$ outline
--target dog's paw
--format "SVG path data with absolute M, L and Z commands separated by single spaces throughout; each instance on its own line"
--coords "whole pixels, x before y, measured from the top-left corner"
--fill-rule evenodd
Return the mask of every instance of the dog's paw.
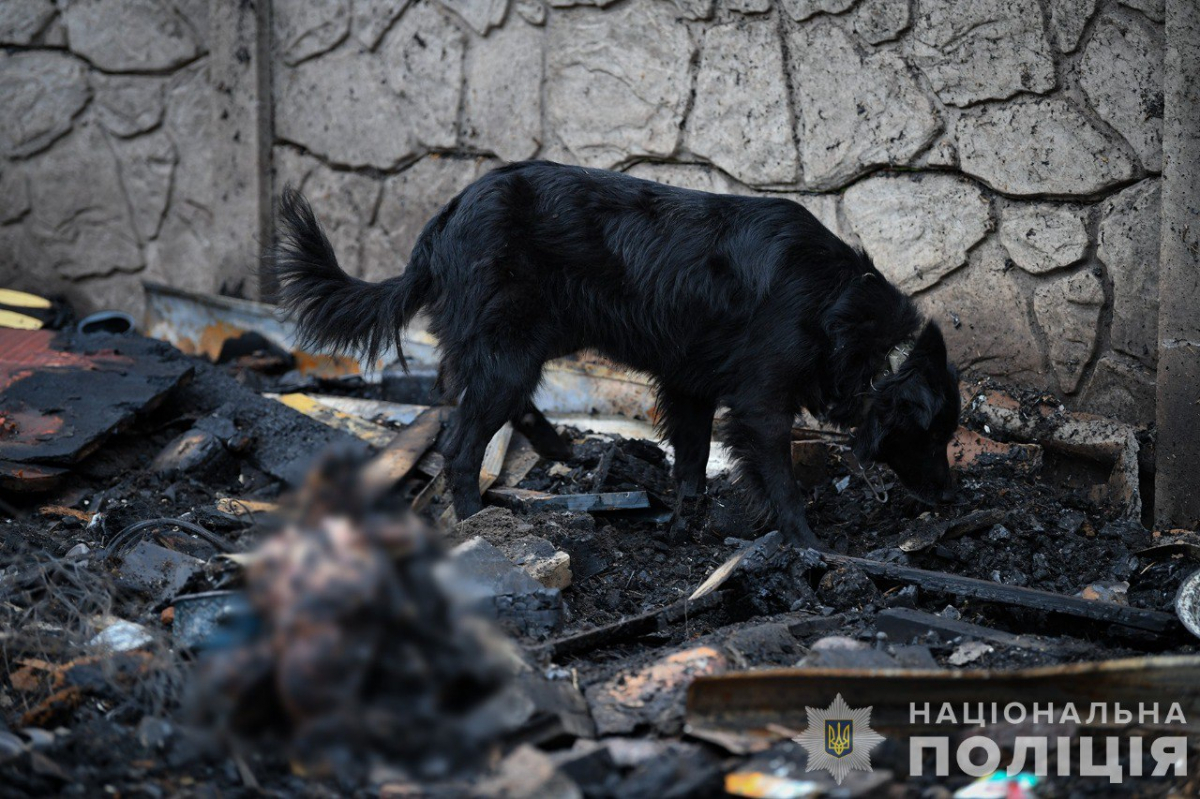
M 802 549 L 814 551 L 820 547 L 820 543 L 806 521 L 802 521 L 781 527 L 781 531 L 787 541 L 797 549 Z

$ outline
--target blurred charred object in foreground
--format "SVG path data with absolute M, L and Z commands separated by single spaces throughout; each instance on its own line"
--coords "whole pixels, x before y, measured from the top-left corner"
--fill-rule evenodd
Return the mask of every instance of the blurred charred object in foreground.
M 499 649 L 489 643 L 485 630 L 456 614 L 433 578 L 433 568 L 440 555 L 435 536 L 414 516 L 402 512 L 387 514 L 366 507 L 357 491 L 358 470 L 347 456 L 334 456 L 316 470 L 300 494 L 300 519 L 266 541 L 251 557 L 246 576 L 248 601 L 261 618 L 261 633 L 248 644 L 206 652 L 201 659 L 192 713 L 224 733 L 248 735 L 281 734 L 290 739 L 293 763 L 306 772 L 357 781 L 381 763 L 412 777 L 438 778 L 480 761 L 491 733 L 481 705 L 503 685 L 506 672 Z

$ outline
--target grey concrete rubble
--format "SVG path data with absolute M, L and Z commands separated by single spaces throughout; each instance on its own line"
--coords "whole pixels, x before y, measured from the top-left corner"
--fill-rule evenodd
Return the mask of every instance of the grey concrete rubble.
M 525 635 L 543 635 L 560 627 L 562 608 L 559 587 L 548 587 L 507 558 L 501 550 L 481 537 L 476 537 L 453 550 L 442 574 L 446 593 L 477 612 Z

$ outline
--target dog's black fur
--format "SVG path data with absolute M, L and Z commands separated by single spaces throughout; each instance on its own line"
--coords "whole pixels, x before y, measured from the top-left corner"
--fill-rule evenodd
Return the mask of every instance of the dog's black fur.
M 951 485 L 946 449 L 960 410 L 956 376 L 937 325 L 922 322 L 912 302 L 885 279 L 864 254 L 849 247 L 795 201 L 719 195 L 671 187 L 617 173 L 535 161 L 499 167 L 458 194 L 424 227 L 404 273 L 374 285 L 345 275 L 307 202 L 291 189 L 282 196 L 283 241 L 269 265 L 279 283 L 281 304 L 294 313 L 308 342 L 374 357 L 387 344 L 399 344 L 400 330 L 424 307 L 442 350 L 442 380 L 459 405 L 446 456 L 455 509 L 462 519 L 481 509 L 478 476 L 486 443 L 507 420 L 530 422 L 532 396 L 547 360 L 587 348 L 652 376 L 657 385 L 662 432 L 674 447 L 681 497 L 702 493 L 714 412 L 719 403 L 730 408 L 727 442 L 739 459 L 742 479 L 763 502 L 777 526 L 799 541 L 813 543 L 802 493 L 793 476 L 789 442 L 794 415 L 803 407 L 843 427 L 857 426 L 855 451 L 861 461 L 882 460 L 920 497 L 933 501 Z M 879 377 L 888 350 L 907 339 L 916 339 L 912 353 L 896 372 Z

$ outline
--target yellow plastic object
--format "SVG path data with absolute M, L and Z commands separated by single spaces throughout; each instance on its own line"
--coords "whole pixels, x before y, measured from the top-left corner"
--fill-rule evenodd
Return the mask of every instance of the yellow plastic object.
M 725 776 L 725 792 L 733 796 L 750 797 L 754 799 L 804 799 L 817 796 L 821 793 L 820 784 L 814 781 L 782 777 L 760 772 L 733 772 Z
M 384 448 L 395 438 L 397 431 L 331 408 L 303 393 L 293 393 L 282 395 L 266 395 L 323 424 L 351 434 L 378 448 Z
M 8 289 L 0 288 L 0 305 L 12 307 L 44 309 L 51 309 L 51 302 L 42 297 L 24 292 Z
M 42 320 L 27 315 L 5 310 L 0 310 L 0 327 L 30 330 L 34 330 L 42 328 L 44 324 Z

